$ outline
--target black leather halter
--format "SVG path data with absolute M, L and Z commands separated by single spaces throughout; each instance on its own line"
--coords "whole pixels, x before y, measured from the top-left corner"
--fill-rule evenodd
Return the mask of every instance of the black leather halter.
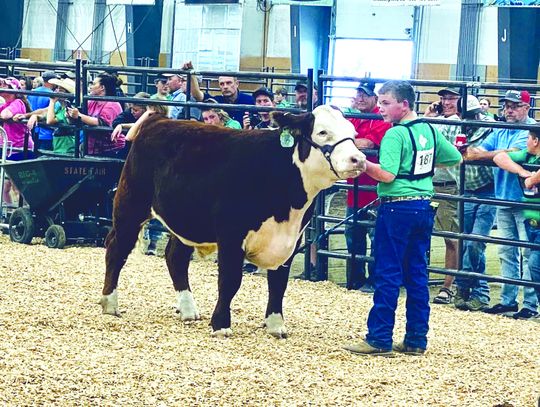
M 341 178 L 336 171 L 333 166 L 331 159 L 331 155 L 336 147 L 340 144 L 346 141 L 350 141 L 354 143 L 354 138 L 345 138 L 332 145 L 324 144 L 326 145 L 320 145 L 316 143 L 312 140 L 306 136 L 302 136 L 304 140 L 313 147 L 321 151 L 321 152 L 329 164 L 332 171 L 340 180 Z

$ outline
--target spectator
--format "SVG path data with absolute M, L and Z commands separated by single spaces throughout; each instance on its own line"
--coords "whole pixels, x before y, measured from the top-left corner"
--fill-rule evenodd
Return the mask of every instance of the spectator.
M 537 172 L 531 172 L 523 168 L 520 164 L 529 164 L 540 165 L 540 147 L 539 132 L 530 131 L 528 137 L 527 144 L 527 148 L 519 151 L 509 152 L 501 152 L 496 155 L 493 160 L 499 167 L 520 177 L 525 179 L 524 184 L 524 201 L 529 202 L 540 203 L 540 194 L 536 186 L 540 181 L 540 177 Z M 529 241 L 533 243 L 540 243 L 540 212 L 537 210 L 525 209 L 523 214 L 525 219 L 524 223 Z M 531 280 L 540 283 L 540 250 L 531 249 L 528 264 Z M 538 312 L 523 308 L 519 318 L 529 319 L 538 317 Z M 540 301 L 540 288 L 535 289 L 538 301 Z M 513 318 L 518 318 L 515 313 Z
M 221 76 L 217 78 L 222 95 L 214 96 L 214 98 L 219 104 L 233 104 L 254 105 L 254 101 L 252 96 L 239 91 L 239 82 L 236 77 L 226 76 Z M 230 117 L 240 123 L 243 123 L 243 112 L 240 110 L 225 109 Z
M 392 127 L 391 123 L 380 120 L 352 118 L 348 120 L 355 126 L 357 134 L 355 141 L 356 146 L 360 149 L 378 149 L 386 131 Z M 355 254 L 365 256 L 367 252 L 367 236 L 369 235 L 371 243 L 371 253 L 374 257 L 374 229 L 358 224 L 348 224 L 345 229 L 345 237 L 348 251 Z M 373 293 L 372 277 L 373 263 L 368 263 L 368 275 L 366 279 L 366 262 L 358 260 L 350 263 L 356 267 L 349 270 L 347 277 L 347 287 L 351 289 L 358 289 L 367 293 Z M 377 96 L 374 90 L 375 83 L 366 82 L 358 84 L 354 105 L 361 113 L 378 114 Z M 360 208 L 364 208 L 370 203 L 377 199 L 377 192 L 359 191 L 357 195 L 357 207 L 354 206 L 354 190 L 347 190 L 347 218 Z M 378 185 L 374 179 L 364 173 L 358 177 L 358 185 Z M 370 216 L 366 209 L 357 214 L 356 219 L 360 221 L 370 220 Z M 368 160 L 374 163 L 378 163 L 377 156 L 367 156 Z M 347 179 L 348 184 L 354 184 L 354 179 Z
M 240 123 L 230 117 L 227 112 L 221 109 L 213 108 L 206 108 L 202 110 L 202 119 L 204 123 L 214 125 L 236 129 L 242 129 Z
M 67 113 L 67 106 L 71 104 L 68 99 L 51 97 L 49 100 L 49 104 L 46 115 L 46 123 L 49 125 L 55 125 L 60 124 L 65 126 L 71 124 L 71 120 Z M 53 132 L 52 149 L 55 153 L 74 155 L 75 151 L 75 139 L 74 128 L 59 127 Z M 54 78 L 49 81 L 57 87 L 55 91 L 73 94 L 75 93 L 75 82 L 71 79 L 58 79 Z
M 440 100 L 429 105 L 424 113 L 424 117 L 435 117 L 453 120 L 459 120 L 458 110 L 459 90 L 451 88 L 446 88 L 439 91 Z M 436 201 L 439 205 L 435 218 L 435 226 L 437 230 L 448 231 L 458 233 L 459 229 L 457 217 L 457 201 L 440 200 Z M 459 170 L 457 167 L 436 169 L 433 178 L 433 183 L 436 193 L 446 194 L 454 196 L 458 193 Z M 445 268 L 450 269 L 457 269 L 458 263 L 457 240 L 445 238 Z M 454 293 L 451 289 L 454 280 L 453 276 L 447 275 L 441 288 L 438 294 L 432 301 L 437 304 L 451 304 Z M 455 125 L 436 125 L 436 127 L 450 143 L 454 144 L 456 136 L 460 130 L 459 126 Z
M 485 280 L 471 279 L 456 276 L 456 294 L 454 300 L 454 304 L 457 309 L 471 311 L 479 311 L 489 306 L 490 299 L 489 294 L 489 286 Z M 496 209 L 493 205 L 471 202 L 464 202 L 464 216 L 463 233 L 484 236 L 489 236 L 494 222 Z M 478 165 L 465 165 L 465 195 L 481 198 L 494 198 L 493 172 L 491 167 Z M 486 243 L 478 241 L 465 240 L 463 243 L 462 266 L 463 271 L 485 274 L 486 268 L 486 260 L 485 255 Z M 493 121 L 493 119 L 485 115 L 481 109 L 479 101 L 475 96 L 467 95 L 467 112 L 462 116 L 466 119 L 486 121 Z M 479 146 L 491 132 L 490 128 L 463 127 L 462 132 L 466 135 L 468 146 Z
M 136 122 L 143 114 L 147 109 L 147 104 L 137 104 L 133 103 L 125 110 L 114 119 L 112 123 L 113 131 L 111 135 L 111 141 L 116 142 L 122 138 L 125 145 L 122 152 L 117 153 L 118 158 L 126 158 L 129 151 L 130 144 L 126 144 L 126 138 L 122 130 L 132 127 L 130 125 Z M 150 99 L 150 95 L 145 92 L 140 92 L 134 95 L 134 98 L 146 99 Z
M 44 81 L 42 77 L 40 76 L 36 77 L 35 77 L 32 82 L 32 89 L 35 89 L 40 87 L 44 85 Z
M 498 153 L 521 150 L 526 147 L 528 136 L 527 130 L 511 129 L 496 129 L 477 147 L 468 147 L 465 159 L 472 160 L 492 160 Z M 510 284 L 503 284 L 499 303 L 483 311 L 492 314 L 507 314 L 517 318 L 529 319 L 536 313 L 538 301 L 534 289 L 529 287 L 524 287 L 524 293 L 523 308 L 518 313 L 518 287 Z M 522 209 L 509 207 L 498 207 L 496 211 L 497 225 L 500 237 L 512 240 L 528 240 L 524 224 L 525 220 Z M 530 94 L 526 91 L 509 90 L 501 100 L 504 104 L 504 115 L 507 123 L 532 124 L 537 123 L 533 119 L 528 117 L 530 106 Z M 497 199 L 516 201 L 522 201 L 522 191 L 516 175 L 503 170 L 496 168 L 494 174 L 495 195 Z M 501 265 L 502 277 L 520 279 L 520 274 L 519 248 L 513 246 L 499 245 L 499 257 Z M 523 257 L 523 279 L 530 280 L 530 273 L 527 264 L 529 250 L 525 249 Z
M 487 98 L 483 97 L 485 98 L 480 98 L 479 101 L 483 114 L 495 120 L 499 120 L 497 116 L 489 111 L 491 107 L 491 101 Z
M 186 78 L 184 75 L 176 74 L 163 74 L 168 78 L 167 85 L 172 93 L 171 94 L 171 101 L 178 102 L 186 102 L 187 98 L 185 93 L 186 85 Z M 185 118 L 182 115 L 184 107 L 182 106 L 171 106 L 169 109 L 169 118 L 176 119 L 181 119 Z
M 37 96 L 31 95 L 27 97 L 31 108 L 31 113 L 36 116 L 29 115 L 28 127 L 31 129 L 35 128 L 34 133 L 38 142 L 37 145 L 37 149 L 46 150 L 53 150 L 53 130 L 48 128 L 35 126 L 39 118 L 45 118 L 47 109 L 49 105 L 50 98 L 45 96 Z M 54 91 L 55 85 L 49 81 L 57 78 L 56 72 L 51 71 L 45 71 L 42 75 L 43 85 L 34 89 L 37 92 L 45 92 L 49 93 Z
M 88 103 L 88 114 L 83 114 L 76 108 L 68 108 L 68 116 L 75 120 L 81 120 L 84 125 L 89 126 L 101 126 L 110 127 L 115 118 L 122 112 L 121 106 L 118 102 L 108 101 L 100 101 L 90 100 Z M 111 133 L 104 131 L 97 131 L 87 130 L 86 135 L 88 143 L 88 154 L 93 155 L 101 155 L 114 156 L 125 147 L 125 140 L 119 138 L 113 142 L 111 139 Z M 107 73 L 102 73 L 97 76 L 89 87 L 91 96 L 110 96 L 112 97 L 116 95 L 116 86 L 117 80 L 114 76 Z
M 307 109 L 307 99 L 308 95 L 307 82 L 305 81 L 297 81 L 295 88 L 295 99 L 296 107 L 303 109 Z M 312 102 L 314 109 L 318 104 L 318 96 L 317 87 L 315 83 L 313 83 Z
M 154 82 L 156 89 L 156 93 L 151 96 L 150 99 L 167 100 L 172 100 L 172 96 L 170 95 L 166 77 L 158 76 L 154 81 Z
M 430 200 L 433 193 L 432 177 L 435 165 L 444 166 L 457 165 L 461 160 L 461 155 L 439 131 L 429 124 L 416 121 L 417 116 L 413 109 L 415 102 L 415 91 L 407 81 L 388 81 L 379 90 L 379 102 L 380 112 L 385 121 L 396 125 L 386 132 L 381 144 L 379 164 L 367 161 L 366 173 L 379 181 L 377 190 L 382 202 L 377 215 L 375 238 L 376 260 L 374 278 L 375 290 L 372 307 L 367 321 L 368 333 L 363 341 L 346 346 L 345 350 L 362 355 L 391 356 L 393 350 L 401 353 L 419 355 L 424 354 L 427 347 L 427 335 L 429 328 L 429 296 L 426 252 L 429 248 L 434 219 L 434 215 Z M 397 304 L 401 285 L 407 290 L 406 313 L 406 332 L 403 342 L 393 345 L 393 334 Z
M 287 90 L 283 87 L 279 87 L 275 90 L 274 95 L 274 101 L 276 105 L 276 107 L 281 108 L 288 108 L 292 107 L 292 104 L 287 101 L 288 94 Z
M 19 79 L 21 90 L 26 91 L 31 91 L 33 88 L 33 82 L 31 78 L 26 76 L 23 76 Z
M 1 89 L 20 90 L 20 82 L 15 78 L 9 77 L 7 78 L 0 78 L 0 96 L 6 101 L 0 107 L 0 119 L 4 121 L 3 127 L 7 135 L 8 140 L 13 148 L 23 148 L 25 143 L 25 136 L 27 133 L 27 127 L 23 124 L 10 121 L 15 115 L 24 114 L 30 109 L 28 102 L 24 96 L 19 94 L 2 92 Z M 10 205 L 16 199 L 17 191 L 8 178 L 4 181 L 3 202 Z M 33 149 L 33 142 L 30 137 L 28 140 L 28 148 Z M 11 154 L 8 158 L 13 160 L 17 157 Z
M 243 125 L 244 129 L 266 129 L 270 127 L 271 121 L 270 112 L 263 112 L 255 113 L 251 112 L 246 112 L 243 119 Z M 274 95 L 272 91 L 265 87 L 261 87 L 253 92 L 252 96 L 255 100 L 255 106 L 271 107 L 275 107 L 274 99 Z

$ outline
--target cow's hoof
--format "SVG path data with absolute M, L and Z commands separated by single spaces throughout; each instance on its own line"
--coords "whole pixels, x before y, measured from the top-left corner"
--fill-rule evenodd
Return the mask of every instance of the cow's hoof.
M 217 330 L 212 332 L 212 336 L 214 337 L 221 338 L 226 338 L 231 337 L 233 333 L 231 328 L 223 328 L 219 330 Z
M 102 307 L 102 313 L 104 314 L 111 315 L 119 317 L 122 316 L 118 308 L 117 293 L 115 289 L 111 294 L 102 296 L 100 303 Z
M 191 321 L 200 320 L 201 318 L 193 297 L 193 295 L 189 290 L 179 291 L 177 297 L 177 304 L 176 311 L 180 316 L 181 321 Z
M 268 333 L 274 337 L 280 339 L 287 338 L 288 334 L 285 326 L 283 318 L 281 314 L 274 313 L 270 315 L 265 319 L 265 325 Z

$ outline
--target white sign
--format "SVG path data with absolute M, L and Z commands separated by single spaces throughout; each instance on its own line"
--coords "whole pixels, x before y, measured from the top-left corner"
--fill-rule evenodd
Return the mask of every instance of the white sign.
M 371 4 L 374 6 L 438 6 L 441 4 L 441 0 L 371 0 Z
M 272 1 L 272 5 L 287 5 L 308 6 L 325 6 L 332 7 L 333 5 L 333 0 L 270 0 Z
M 155 5 L 155 0 L 106 0 L 107 5 L 148 5 L 152 6 Z

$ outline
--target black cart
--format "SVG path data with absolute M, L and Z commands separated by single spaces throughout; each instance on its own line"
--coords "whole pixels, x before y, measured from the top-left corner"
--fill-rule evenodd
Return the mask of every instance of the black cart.
M 94 243 L 102 245 L 106 236 L 110 230 L 112 222 L 112 201 L 115 189 L 118 182 L 124 161 L 117 159 L 92 157 L 78 158 L 42 157 L 36 159 L 5 163 L 1 164 L 12 182 L 22 195 L 26 204 L 9 212 L 6 216 L 9 220 L 9 234 L 12 241 L 29 244 L 35 236 L 44 237 L 46 246 L 53 248 L 63 248 L 66 244 L 83 243 Z

